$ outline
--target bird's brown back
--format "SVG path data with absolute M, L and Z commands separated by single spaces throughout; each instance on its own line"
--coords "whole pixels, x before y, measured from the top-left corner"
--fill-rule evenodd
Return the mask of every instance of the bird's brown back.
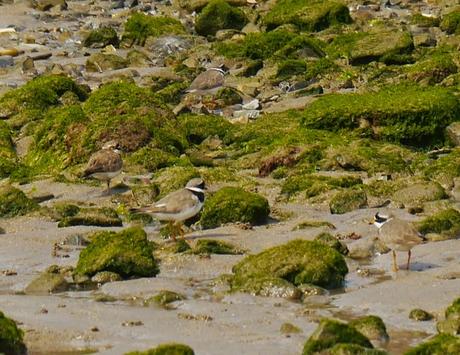
M 88 176 L 92 174 L 98 173 L 109 172 L 115 172 L 121 170 L 123 163 L 120 154 L 113 151 L 109 149 L 103 149 L 93 154 L 90 158 L 86 168 L 84 172 L 84 176 Z
M 379 231 L 380 239 L 391 249 L 407 251 L 416 245 L 423 243 L 423 239 L 413 225 L 413 224 L 407 221 L 396 219 L 391 219 L 382 226 Z

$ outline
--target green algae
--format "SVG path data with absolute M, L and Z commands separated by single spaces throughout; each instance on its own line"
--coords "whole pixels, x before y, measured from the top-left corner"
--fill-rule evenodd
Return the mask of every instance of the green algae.
M 446 334 L 439 334 L 427 341 L 411 349 L 404 353 L 404 355 L 452 355 L 460 353 L 460 337 L 455 336 Z
M 314 240 L 315 241 L 322 243 L 336 250 L 341 254 L 346 256 L 349 252 L 349 251 L 346 245 L 340 241 L 335 237 L 328 233 L 321 233 L 315 237 Z
M 26 347 L 23 341 L 23 337 L 24 333 L 21 329 L 17 327 L 16 323 L 12 320 L 10 318 L 6 317 L 4 313 L 0 311 L 0 352 L 10 355 L 22 355 L 27 353 Z
M 92 276 L 101 271 L 109 271 L 117 273 L 125 278 L 130 277 L 154 277 L 159 271 L 157 263 L 153 256 L 154 245 L 148 241 L 146 234 L 140 227 L 132 227 L 124 230 L 118 233 L 105 231 L 96 233 L 92 235 L 90 244 L 81 252 L 74 275 L 79 276 Z
M 155 348 L 144 351 L 136 351 L 127 353 L 124 355 L 195 355 L 193 349 L 186 345 L 175 343 L 168 343 L 166 344 L 160 344 Z
M 226 106 L 238 104 L 242 104 L 243 100 L 237 90 L 234 89 L 229 87 L 226 87 L 219 89 L 215 96 L 215 100 L 221 100 L 225 107 Z
M 244 12 L 240 9 L 233 7 L 223 0 L 212 0 L 206 5 L 196 19 L 195 24 L 195 29 L 197 33 L 204 36 L 215 35 L 217 31 L 225 29 L 232 29 L 241 30 L 248 21 L 248 20 Z
M 280 331 L 281 333 L 286 335 L 289 334 L 297 334 L 302 332 L 302 330 L 298 327 L 290 323 L 283 323 L 280 327 Z
M 5 186 L 0 187 L 0 217 L 11 217 L 23 215 L 38 209 L 39 205 L 35 201 L 30 199 L 20 190 L 12 186 L 8 185 L 3 185 Z
M 350 320 L 349 325 L 353 327 L 366 337 L 371 340 L 376 340 L 382 342 L 388 342 L 389 338 L 386 327 L 383 321 L 380 317 L 372 315 L 368 315 L 351 321 Z
M 232 244 L 228 242 L 210 239 L 199 239 L 196 244 L 191 251 L 194 254 L 211 254 L 234 255 L 238 255 L 243 253 L 243 250 L 240 249 Z
M 144 302 L 145 305 L 149 305 L 154 304 L 161 307 L 167 307 L 170 303 L 178 301 L 185 300 L 186 298 L 185 296 L 175 292 L 167 290 L 161 290 L 154 296 L 148 299 Z
M 110 45 L 117 47 L 119 43 L 119 39 L 117 33 L 115 29 L 111 27 L 102 27 L 91 31 L 86 37 L 83 42 L 84 47 L 90 47 L 93 45 L 97 45 L 103 47 Z
M 326 227 L 333 229 L 336 229 L 336 227 L 331 223 L 327 221 L 304 221 L 295 226 L 292 230 L 301 230 L 309 228 L 313 228 Z
M 356 344 L 344 343 L 340 343 L 327 350 L 329 355 L 389 355 L 386 351 L 378 349 L 370 349 Z
M 230 122 L 221 116 L 186 114 L 178 117 L 180 128 L 189 142 L 192 144 L 201 144 L 207 137 L 217 136 L 225 142 L 230 142 L 235 128 Z
M 268 280 L 279 279 L 297 286 L 308 283 L 323 287 L 330 288 L 340 287 L 348 270 L 343 256 L 335 250 L 322 243 L 311 241 L 299 240 L 295 240 L 285 244 L 268 249 L 258 254 L 249 256 L 245 258 L 233 267 L 234 278 L 231 281 L 232 290 L 248 292 L 259 294 L 264 283 Z
M 165 16 L 152 16 L 137 12 L 130 16 L 126 22 L 124 28 L 124 32 L 122 37 L 122 41 L 128 43 L 130 46 L 135 44 L 143 46 L 149 37 L 158 37 L 162 35 L 183 34 L 185 30 L 182 24 L 176 19 Z
M 171 105 L 177 105 L 181 101 L 182 95 L 189 86 L 189 82 L 185 81 L 176 82 L 169 85 L 157 91 L 156 90 L 156 95 L 164 102 Z
M 273 8 L 267 14 L 263 19 L 263 22 L 267 27 L 270 30 L 284 24 L 293 24 L 303 31 L 319 31 L 334 25 L 347 24 L 352 22 L 347 6 L 341 2 L 337 1 L 321 0 L 315 0 L 307 2 L 299 0 L 278 0 Z
M 80 86 L 71 79 L 63 75 L 44 75 L 35 78 L 29 81 L 23 87 L 6 92 L 0 99 L 0 116 L 10 118 L 9 123 L 16 127 L 28 122 L 43 118 L 46 110 L 50 107 L 59 105 L 59 100 L 66 92 L 70 91 L 76 94 L 80 101 L 86 100 L 87 92 Z
M 372 349 L 373 347 L 369 340 L 366 337 L 353 327 L 344 323 L 330 319 L 322 319 L 318 327 L 309 338 L 305 344 L 303 350 L 302 355 L 317 354 L 333 347 L 338 344 L 355 344 L 367 348 Z
M 460 320 L 460 297 L 453 301 L 453 303 L 446 309 L 445 313 L 445 317 L 448 318 L 459 318 Z
M 460 34 L 460 8 L 457 8 L 443 16 L 441 21 L 440 26 L 441 29 L 449 34 Z
M 85 67 L 87 72 L 102 72 L 112 70 L 116 70 L 125 68 L 129 65 L 128 61 L 124 58 L 115 54 L 111 53 L 94 53 L 87 59 Z
M 417 309 L 419 308 L 415 309 L 412 309 L 409 314 L 409 318 L 418 321 L 428 321 L 432 319 L 433 319 L 433 315 L 422 309 Z
M 206 229 L 214 228 L 226 223 L 243 222 L 241 223 L 262 224 L 267 220 L 270 210 L 268 202 L 265 198 L 255 193 L 248 192 L 243 189 L 235 187 L 224 187 L 208 198 L 205 203 L 200 221 L 201 226 Z
M 107 207 L 103 207 L 101 208 L 79 208 L 77 213 L 73 214 L 68 214 L 60 219 L 58 225 L 59 228 L 66 227 L 81 225 L 91 226 L 110 227 L 118 227 L 122 226 L 122 221 L 119 217 L 117 213 L 114 209 Z
M 455 238 L 460 236 L 460 212 L 452 208 L 438 212 L 431 216 L 427 217 L 418 224 L 418 228 L 419 232 L 423 234 L 432 233 L 437 233 L 449 238 Z
M 459 101 L 449 90 L 437 87 L 420 87 L 412 85 L 396 85 L 382 89 L 378 92 L 362 94 L 331 94 L 325 95 L 313 102 L 303 114 L 302 121 L 303 125 L 310 128 L 324 129 L 336 131 L 342 129 L 351 129 L 358 128 L 360 120 L 367 120 L 374 128 L 373 135 L 383 140 L 423 146 L 429 146 L 437 143 L 441 143 L 445 141 L 444 129 L 455 120 L 460 110 Z
M 276 75 L 277 80 L 285 80 L 293 76 L 301 74 L 306 72 L 307 66 L 305 62 L 306 61 L 300 60 L 290 59 L 292 60 L 287 60 L 282 62 L 278 64 Z

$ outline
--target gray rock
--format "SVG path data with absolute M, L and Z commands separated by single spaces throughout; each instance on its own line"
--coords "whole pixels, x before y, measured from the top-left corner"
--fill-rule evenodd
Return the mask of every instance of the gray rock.
M 446 196 L 445 192 L 441 185 L 437 183 L 431 182 L 425 183 L 419 183 L 399 190 L 394 193 L 393 198 L 394 201 L 404 204 L 407 207 L 417 205 L 424 202 L 439 200 L 445 198 Z
M 253 100 L 243 105 L 242 104 L 242 109 L 247 110 L 256 110 L 260 108 L 260 104 L 258 99 L 253 99 Z
M 180 52 L 190 49 L 193 45 L 193 41 L 187 37 L 181 36 L 167 35 L 169 36 L 165 36 L 157 38 L 150 44 L 148 39 L 146 45 L 153 57 L 154 61 L 156 65 L 164 65 L 164 61 L 167 57 Z
M 238 110 L 233 112 L 233 117 L 236 118 L 240 118 L 255 119 L 259 117 L 260 113 L 260 111 L 258 110 Z
M 69 285 L 65 279 L 61 274 L 45 272 L 35 279 L 25 288 L 24 292 L 27 294 L 46 294 L 59 292 L 63 292 L 67 290 Z
M 10 67 L 14 65 L 14 60 L 12 56 L 4 55 L 2 56 L 0 56 L 0 68 L 5 68 Z

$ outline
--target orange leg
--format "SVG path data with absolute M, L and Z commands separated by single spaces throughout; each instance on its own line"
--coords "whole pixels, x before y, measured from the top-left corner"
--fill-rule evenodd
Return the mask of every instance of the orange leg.
M 396 272 L 398 271 L 398 269 L 396 257 L 396 253 L 393 249 L 392 253 L 393 257 L 393 271 Z
M 408 271 L 410 268 L 411 251 L 412 250 L 409 250 L 408 253 L 407 268 Z

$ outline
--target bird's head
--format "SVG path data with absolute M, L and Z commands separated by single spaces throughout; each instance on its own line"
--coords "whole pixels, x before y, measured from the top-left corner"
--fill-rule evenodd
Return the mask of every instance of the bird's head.
M 390 214 L 383 214 L 379 212 L 377 212 L 374 216 L 374 220 L 373 224 L 378 228 L 380 228 L 387 222 L 394 217 Z
M 117 153 L 120 154 L 121 152 L 121 147 L 118 141 L 114 140 L 113 140 L 106 142 L 102 147 L 102 149 L 107 150 L 112 150 Z
M 191 191 L 193 191 L 203 193 L 206 188 L 204 180 L 201 178 L 194 178 L 190 180 L 187 183 L 185 188 Z

